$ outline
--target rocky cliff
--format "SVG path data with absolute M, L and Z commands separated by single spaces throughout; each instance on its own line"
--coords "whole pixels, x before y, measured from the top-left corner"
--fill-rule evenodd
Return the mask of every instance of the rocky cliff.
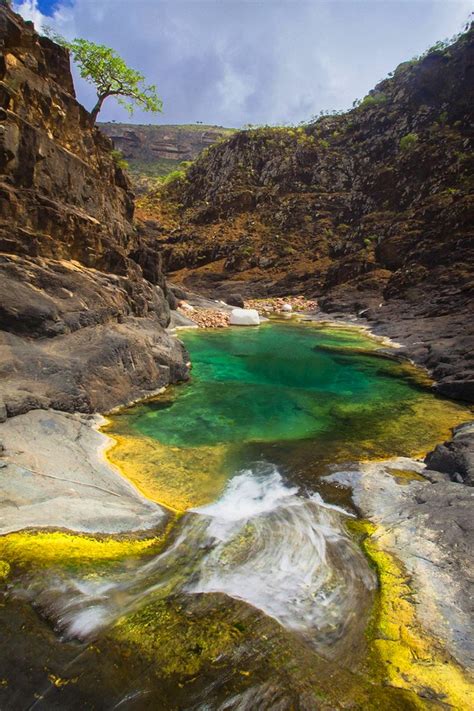
M 474 394 L 472 303 L 473 285 L 473 168 L 472 135 L 474 96 L 474 32 L 472 27 L 451 46 L 435 49 L 419 60 L 403 63 L 389 78 L 381 82 L 354 110 L 342 115 L 326 116 L 307 126 L 293 129 L 261 129 L 239 132 L 207 152 L 190 167 L 186 177 L 160 193 L 149 195 L 142 203 L 142 213 L 163 248 L 166 268 L 177 281 L 209 294 L 237 293 L 255 296 L 301 292 L 318 299 L 325 310 L 356 313 L 368 319 L 375 329 L 400 339 L 409 346 L 409 355 L 432 370 L 442 393 L 473 400 Z
M 233 133 L 233 130 L 218 126 L 198 125 L 142 125 L 111 123 L 101 123 L 99 125 L 102 131 L 113 140 L 114 145 L 123 153 L 125 159 L 132 162 L 137 161 L 145 163 L 152 163 L 162 160 L 177 162 L 194 160 L 200 152 L 214 144 L 223 138 Z
M 157 179 L 168 175 L 174 171 L 181 169 L 183 161 L 192 161 L 203 151 L 233 133 L 234 129 L 223 128 L 219 126 L 193 125 L 140 125 L 109 123 L 98 124 L 102 131 L 112 139 L 115 149 L 120 151 L 127 164 L 127 171 L 131 179 L 134 191 L 138 195 L 145 193 L 154 187 Z
M 35 32 L 33 26 L 2 5 L 0 9 L 0 41 L 2 52 L 0 67 L 0 332 L 0 415 L 12 415 L 37 407 L 87 411 L 107 409 L 186 376 L 185 358 L 181 345 L 164 331 L 169 321 L 168 295 L 158 252 L 133 225 L 133 197 L 127 179 L 114 160 L 111 141 L 90 124 L 89 114 L 75 99 L 68 52 Z

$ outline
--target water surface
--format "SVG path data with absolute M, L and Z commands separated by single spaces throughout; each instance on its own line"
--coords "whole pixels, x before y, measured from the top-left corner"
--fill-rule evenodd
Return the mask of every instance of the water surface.
M 174 509 L 183 510 L 210 502 L 221 492 L 230 476 L 253 461 L 267 460 L 280 467 L 290 480 L 314 488 L 329 466 L 340 462 L 418 454 L 426 451 L 448 435 L 451 427 L 466 419 L 466 408 L 434 396 L 426 387 L 427 380 L 412 366 L 387 358 L 376 341 L 356 329 L 324 327 L 282 322 L 251 328 L 181 332 L 193 364 L 191 382 L 167 390 L 162 396 L 115 416 L 106 431 L 119 442 L 109 456 L 142 491 L 155 500 Z

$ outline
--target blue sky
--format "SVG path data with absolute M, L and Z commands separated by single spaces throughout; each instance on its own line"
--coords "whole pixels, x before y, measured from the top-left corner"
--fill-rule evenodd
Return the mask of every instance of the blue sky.
M 33 19 L 37 27 L 47 24 L 68 37 L 84 37 L 113 47 L 134 68 L 143 72 L 150 83 L 156 84 L 164 105 L 164 113 L 156 115 L 137 112 L 131 121 L 147 123 L 192 123 L 196 121 L 228 125 L 297 123 L 308 119 L 322 110 L 347 109 L 401 62 L 421 53 L 435 42 L 459 31 L 473 9 L 473 0 L 81 0 L 16 0 L 15 7 L 26 19 Z M 110 99 L 100 116 L 102 120 L 130 120 L 123 108 Z M 89 108 L 94 104 L 94 89 L 76 76 L 77 97 Z
M 55 7 L 58 3 L 57 0 L 38 0 L 37 4 L 39 9 L 43 14 L 47 15 L 51 15 Z

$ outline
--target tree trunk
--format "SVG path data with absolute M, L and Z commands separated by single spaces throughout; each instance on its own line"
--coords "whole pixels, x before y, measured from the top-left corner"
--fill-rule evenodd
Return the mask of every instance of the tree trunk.
M 90 114 L 92 127 L 95 123 L 98 115 L 102 107 L 103 101 L 104 103 L 105 98 L 107 98 L 108 94 L 103 94 L 99 96 L 96 104 L 93 108 Z

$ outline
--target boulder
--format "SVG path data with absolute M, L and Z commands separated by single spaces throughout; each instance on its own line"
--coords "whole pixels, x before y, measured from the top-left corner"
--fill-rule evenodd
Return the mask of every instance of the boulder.
M 243 297 L 239 294 L 228 294 L 224 299 L 225 303 L 231 306 L 234 306 L 243 309 L 244 307 L 244 302 Z
M 448 475 L 452 481 L 466 484 L 469 486 L 474 486 L 474 427 L 473 423 L 468 423 L 455 429 L 452 439 L 437 446 L 433 451 L 429 452 L 424 461 L 428 468 Z
M 292 305 L 288 303 L 286 303 L 282 306 L 281 311 L 287 313 L 294 311 L 293 310 Z
M 237 308 L 232 310 L 229 321 L 230 325 L 249 326 L 247 325 L 254 326 L 260 324 L 260 318 L 258 312 L 254 309 L 247 309 Z

